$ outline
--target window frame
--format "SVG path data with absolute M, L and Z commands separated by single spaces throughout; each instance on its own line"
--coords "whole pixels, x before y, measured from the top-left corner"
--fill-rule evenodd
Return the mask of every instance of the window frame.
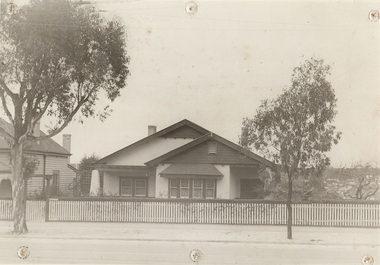
M 52 174 L 51 187 L 59 187 L 60 175 L 60 170 L 52 170 Z
M 204 193 L 204 182 L 206 182 L 202 179 L 192 179 L 192 198 L 196 199 L 200 199 L 205 198 Z M 200 197 L 196 197 L 194 196 L 195 192 L 194 191 L 196 190 L 200 190 L 201 197 L 200 195 Z M 195 182 L 198 180 L 200 180 L 200 187 L 196 187 L 195 184 Z
M 213 186 L 214 187 L 210 188 L 207 186 L 208 182 L 208 180 L 206 180 L 205 183 L 205 196 L 204 194 L 205 199 L 209 199 L 217 197 L 216 196 L 216 181 L 213 181 Z M 207 191 L 210 191 L 211 190 L 213 191 L 213 195 L 212 197 L 208 197 L 207 195 Z
M 133 188 L 134 193 L 134 197 L 147 197 L 148 187 L 148 180 L 144 178 L 145 179 L 141 179 L 137 178 L 138 179 L 134 179 L 134 190 Z M 145 190 L 144 194 L 137 194 L 137 189 L 141 189 L 143 188 Z M 144 187 L 140 187 L 137 186 L 137 182 L 141 182 L 139 181 L 144 182 Z
M 173 177 L 168 179 L 168 198 L 177 199 L 216 199 L 217 179 L 211 178 L 183 178 Z M 181 186 L 181 182 L 184 180 L 188 180 L 188 182 L 189 196 L 183 196 L 181 193 L 181 189 L 187 188 Z M 208 190 L 213 190 L 213 197 L 207 197 L 207 191 L 206 187 L 208 181 L 212 181 L 214 185 L 214 187 L 212 188 L 208 188 Z M 194 197 L 194 190 L 201 190 L 201 197 Z M 201 187 L 196 187 L 194 186 L 195 180 L 201 180 Z M 172 194 L 174 193 L 171 191 L 175 191 L 176 194 Z
M 178 182 L 180 183 L 179 198 L 184 199 L 186 199 L 191 198 L 192 194 L 191 193 L 191 180 L 187 178 L 183 178 Z M 183 195 L 183 191 L 187 191 L 187 196 Z M 186 185 L 184 186 L 181 184 L 185 184 L 186 182 Z
M 128 178 L 121 178 L 120 181 L 120 196 L 125 197 L 133 197 L 133 180 Z M 130 182 L 130 186 L 124 187 L 123 186 L 123 182 Z M 122 190 L 127 190 L 130 189 L 130 195 L 127 193 L 123 194 Z
M 143 198 L 148 197 L 148 178 L 143 178 L 123 177 L 119 177 L 119 196 L 122 197 L 137 198 Z M 131 194 L 123 194 L 122 191 L 124 189 L 122 186 L 123 181 L 130 181 L 131 185 Z M 144 195 L 137 194 L 136 190 L 138 189 L 142 189 L 142 187 L 137 187 L 135 182 L 144 181 L 145 185 L 145 191 Z

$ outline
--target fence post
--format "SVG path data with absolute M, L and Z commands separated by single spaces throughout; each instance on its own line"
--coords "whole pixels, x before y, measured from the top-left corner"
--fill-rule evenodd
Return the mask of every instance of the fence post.
M 24 213 L 25 219 L 27 215 L 27 179 L 28 181 L 27 177 L 24 177 L 24 201 L 25 199 Z
M 51 176 L 46 176 L 47 182 L 46 198 L 45 213 L 45 222 L 48 222 L 49 220 L 49 209 L 50 193 L 50 182 Z

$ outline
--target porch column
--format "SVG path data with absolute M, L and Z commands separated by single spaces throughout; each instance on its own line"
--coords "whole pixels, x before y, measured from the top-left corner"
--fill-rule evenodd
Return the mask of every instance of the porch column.
M 92 170 L 91 179 L 90 192 L 90 196 L 97 196 L 99 195 L 100 187 L 100 180 L 99 171 L 97 170 Z

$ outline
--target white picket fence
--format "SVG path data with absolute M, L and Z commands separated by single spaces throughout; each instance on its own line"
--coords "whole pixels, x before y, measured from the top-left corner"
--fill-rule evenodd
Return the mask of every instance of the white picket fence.
M 54 221 L 114 222 L 147 222 L 170 223 L 215 224 L 239 224 L 252 225 L 256 224 L 273 225 L 284 225 L 287 221 L 286 203 L 247 201 L 210 201 L 132 200 L 126 201 L 116 200 L 112 201 L 104 200 L 50 200 L 49 205 L 49 220 Z M 293 225 L 326 226 L 349 226 L 380 227 L 380 204 L 372 203 L 299 203 L 293 204 Z M 27 220 L 45 220 L 45 201 L 27 201 Z M 0 219 L 12 219 L 12 204 L 10 200 L 0 200 Z
M 45 201 L 28 200 L 27 202 L 26 217 L 28 221 L 36 221 L 45 220 Z M 0 220 L 8 220 L 12 219 L 12 201 L 10 200 L 0 200 Z

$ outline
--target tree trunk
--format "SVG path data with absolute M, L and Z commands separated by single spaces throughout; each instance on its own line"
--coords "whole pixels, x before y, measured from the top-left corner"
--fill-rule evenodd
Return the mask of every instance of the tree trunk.
M 22 160 L 23 148 L 23 144 L 16 143 L 12 147 L 11 155 L 12 157 L 12 190 L 13 206 L 13 210 L 14 228 L 13 233 L 17 233 L 19 234 L 24 233 L 28 233 L 28 229 L 26 223 L 26 201 L 24 187 L 25 189 L 23 174 Z
M 288 239 L 292 239 L 292 179 L 289 175 L 288 178 L 288 193 L 286 206 L 287 208 L 287 237 Z

